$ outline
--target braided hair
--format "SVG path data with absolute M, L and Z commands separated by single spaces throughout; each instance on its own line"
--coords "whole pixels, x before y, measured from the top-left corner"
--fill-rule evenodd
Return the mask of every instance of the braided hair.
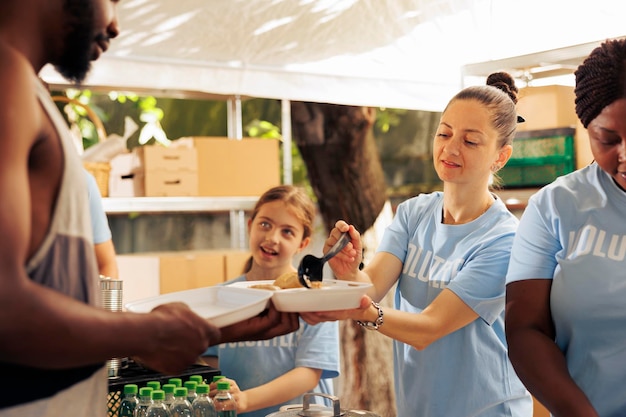
M 575 72 L 576 83 L 575 90 L 575 108 L 578 118 L 586 129 L 590 122 L 597 117 L 604 108 L 620 98 L 626 98 L 626 38 L 617 40 L 608 40 L 593 50 Z
M 497 72 L 489 75 L 486 81 L 486 85 L 468 87 L 460 91 L 457 95 L 453 97 L 448 106 L 456 100 L 477 100 L 491 110 L 493 127 L 497 130 L 499 137 L 499 146 L 502 147 L 512 143 L 517 125 L 518 121 L 515 104 L 517 103 L 517 96 L 518 90 L 511 75 L 505 72 Z

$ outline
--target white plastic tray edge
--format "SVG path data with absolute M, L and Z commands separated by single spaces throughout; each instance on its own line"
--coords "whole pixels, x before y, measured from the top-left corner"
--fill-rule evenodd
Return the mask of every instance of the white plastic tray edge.
M 337 280 L 323 280 L 325 288 L 321 289 L 310 289 L 304 288 L 286 289 L 274 291 L 261 289 L 251 289 L 251 290 L 268 293 L 271 295 L 273 303 L 277 310 L 285 312 L 304 312 L 338 310 L 355 308 L 359 307 L 360 299 L 372 285 L 368 283 L 353 282 Z M 257 284 L 272 284 L 273 280 L 264 280 L 260 281 L 241 281 L 227 285 L 227 287 L 244 288 Z
M 159 305 L 171 302 L 184 302 L 199 315 L 205 318 L 218 327 L 223 327 L 255 316 L 265 309 L 272 294 L 252 289 L 227 286 L 212 286 L 164 294 L 127 303 L 125 307 L 129 312 L 146 313 Z

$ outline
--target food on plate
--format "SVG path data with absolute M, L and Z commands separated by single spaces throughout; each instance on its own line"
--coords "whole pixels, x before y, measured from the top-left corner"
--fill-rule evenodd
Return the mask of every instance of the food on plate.
M 305 287 L 300 283 L 297 272 L 288 272 L 283 274 L 276 279 L 273 284 L 274 285 L 282 289 L 303 288 Z M 316 288 L 318 289 L 322 287 L 322 281 L 312 281 L 311 284 L 311 288 Z
M 252 285 L 248 288 L 261 289 L 273 291 L 281 290 L 282 289 L 278 286 L 270 284 L 254 284 L 256 285 Z
M 302 287 L 299 281 L 297 272 L 288 272 L 281 275 L 274 281 L 273 285 L 280 287 L 282 289 L 298 288 Z

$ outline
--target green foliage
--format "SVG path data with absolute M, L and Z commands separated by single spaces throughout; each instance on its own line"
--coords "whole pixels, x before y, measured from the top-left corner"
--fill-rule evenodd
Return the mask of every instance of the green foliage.
M 406 115 L 407 111 L 408 110 L 396 109 L 379 108 L 377 111 L 375 125 L 375 129 L 384 134 L 388 132 L 392 127 L 396 127 L 401 123 L 402 117 Z

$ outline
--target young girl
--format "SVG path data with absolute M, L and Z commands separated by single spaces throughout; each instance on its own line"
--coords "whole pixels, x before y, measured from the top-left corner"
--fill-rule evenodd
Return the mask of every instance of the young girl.
M 212 365 L 218 367 L 225 376 L 231 380 L 231 391 L 237 400 L 238 414 L 247 417 L 263 417 L 278 410 L 281 405 L 302 403 L 302 394 L 313 391 L 333 395 L 331 378 L 339 376 L 339 347 L 337 323 L 327 323 L 317 326 L 311 326 L 302 321 L 298 331 L 266 341 L 230 343 L 208 350 L 205 355 L 219 357 L 219 364 L 212 358 L 205 358 Z M 242 281 L 274 280 L 284 273 L 295 272 L 293 257 L 310 243 L 315 213 L 315 205 L 302 189 L 288 185 L 273 187 L 262 195 L 256 205 L 248 222 L 250 248 L 252 255 L 249 267 L 245 274 L 226 283 Z

